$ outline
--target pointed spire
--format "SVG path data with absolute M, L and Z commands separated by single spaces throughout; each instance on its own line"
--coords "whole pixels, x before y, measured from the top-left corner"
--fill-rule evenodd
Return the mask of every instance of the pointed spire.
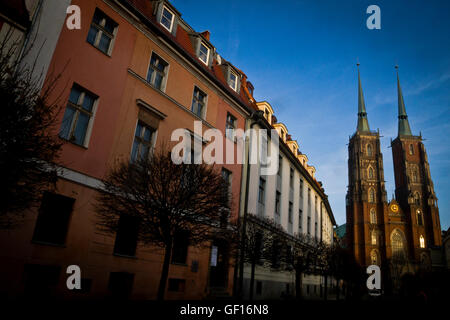
M 368 122 L 363 93 L 360 76 L 359 66 L 359 62 L 357 63 L 358 75 L 358 117 L 357 132 L 366 132 L 370 131 L 369 125 Z
M 398 69 L 398 65 L 396 65 L 395 68 L 397 71 L 397 78 L 398 100 L 398 135 L 407 135 L 412 136 L 412 135 L 406 111 L 403 97 L 399 79 Z

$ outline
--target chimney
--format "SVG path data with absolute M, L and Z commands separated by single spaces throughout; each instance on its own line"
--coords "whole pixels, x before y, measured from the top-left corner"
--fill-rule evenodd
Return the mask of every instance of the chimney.
M 200 33 L 201 35 L 205 37 L 209 42 L 210 38 L 210 33 L 207 29 L 206 31 Z

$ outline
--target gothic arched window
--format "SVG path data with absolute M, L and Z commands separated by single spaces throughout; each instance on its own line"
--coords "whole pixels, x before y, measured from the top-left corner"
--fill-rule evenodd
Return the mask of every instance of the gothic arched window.
M 419 242 L 420 240 L 420 248 L 425 248 L 425 240 L 423 236 L 424 235 L 420 235 Z
M 412 182 L 415 183 L 418 181 L 417 171 L 414 169 L 412 171 Z
M 418 210 L 417 211 L 417 223 L 419 226 L 423 226 L 423 215 L 420 209 Z
M 373 188 L 370 188 L 368 194 L 369 198 L 369 202 L 372 203 L 376 202 L 375 201 L 375 192 Z
M 373 265 L 377 265 L 378 263 L 378 255 L 376 250 L 372 250 L 370 256 L 371 260 L 371 264 Z
M 412 144 L 410 144 L 409 147 L 409 154 L 412 155 L 414 154 L 414 148 Z
M 415 192 L 414 195 L 414 204 L 419 205 L 420 205 L 420 196 L 418 192 Z
M 399 230 L 394 230 L 391 236 L 392 256 L 395 258 L 403 258 L 405 257 L 404 248 L 404 240 L 403 236 L 400 232 Z
M 370 211 L 370 223 L 372 224 L 376 224 L 377 222 L 377 217 L 376 212 L 374 208 L 373 207 Z
M 372 167 L 369 167 L 368 172 L 368 177 L 369 179 L 373 179 L 374 177 L 374 171 Z
M 373 245 L 377 245 L 377 233 L 374 229 L 371 233 L 371 244 Z
M 372 156 L 372 148 L 371 144 L 368 144 L 367 147 L 367 156 Z

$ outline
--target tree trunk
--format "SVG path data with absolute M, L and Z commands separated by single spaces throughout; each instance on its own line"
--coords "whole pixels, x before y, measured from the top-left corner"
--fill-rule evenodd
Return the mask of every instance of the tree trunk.
M 302 284 L 301 286 L 302 278 L 302 273 L 298 270 L 296 270 L 296 276 L 295 280 L 296 290 L 296 297 L 299 301 L 301 299 L 302 295 L 302 289 L 301 291 Z
M 160 280 L 157 297 L 157 300 L 161 301 L 164 300 L 165 290 L 169 271 L 171 255 L 172 247 L 172 242 L 171 242 L 167 244 L 166 245 L 164 253 L 164 258 L 162 270 Z
M 250 301 L 253 300 L 254 285 L 254 281 L 255 273 L 256 263 L 255 259 L 252 260 L 251 271 L 250 286 L 249 299 Z

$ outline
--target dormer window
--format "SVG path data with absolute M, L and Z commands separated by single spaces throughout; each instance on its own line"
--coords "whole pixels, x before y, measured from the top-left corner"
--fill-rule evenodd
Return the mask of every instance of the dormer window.
M 208 65 L 209 57 L 209 53 L 210 49 L 207 46 L 206 47 L 202 41 L 200 44 L 199 54 L 199 58 L 201 61 L 207 65 Z
M 175 16 L 171 11 L 164 6 L 162 11 L 160 23 L 170 32 L 172 32 L 173 24 L 174 24 Z
M 230 87 L 235 91 L 237 91 L 237 82 L 238 76 L 233 72 L 230 73 L 230 78 L 229 83 Z

